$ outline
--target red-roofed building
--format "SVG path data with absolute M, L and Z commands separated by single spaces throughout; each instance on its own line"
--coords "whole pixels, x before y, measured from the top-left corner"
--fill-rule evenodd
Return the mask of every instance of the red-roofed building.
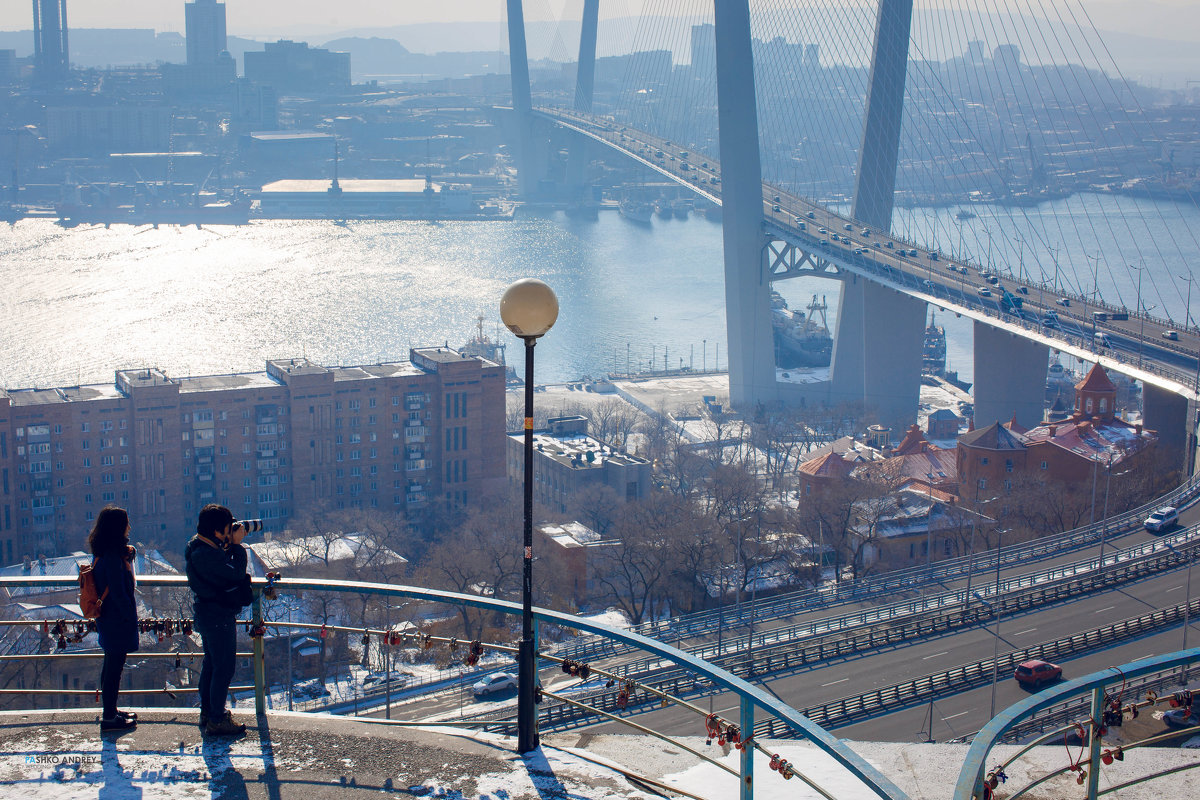
M 830 487 L 839 485 L 849 478 L 850 474 L 859 464 L 847 460 L 836 452 L 832 451 L 804 462 L 797 469 L 797 479 L 798 491 L 803 495 L 821 494 Z
M 1074 411 L 1069 417 L 1025 430 L 1014 423 L 995 423 L 959 437 L 957 453 L 957 468 L 962 487 L 977 485 L 980 492 L 992 495 L 1011 488 L 1020 477 L 1074 484 L 1090 483 L 1097 467 L 1110 468 L 1143 457 L 1153 449 L 1158 440 L 1155 433 L 1115 416 L 1114 409 L 1117 390 L 1098 363 L 1075 387 Z
M 862 466 L 860 470 L 865 473 L 869 473 L 895 481 L 918 481 L 923 484 L 930 485 L 950 494 L 956 493 L 958 484 L 957 453 L 954 449 L 942 448 L 927 441 L 918 426 L 914 424 L 908 429 L 904 438 L 896 448 L 880 461 Z

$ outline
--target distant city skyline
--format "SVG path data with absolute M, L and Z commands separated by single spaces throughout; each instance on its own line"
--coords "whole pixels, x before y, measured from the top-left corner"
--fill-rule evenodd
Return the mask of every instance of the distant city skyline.
M 313 0 L 226 0 L 229 34 L 249 37 L 310 36 L 335 35 L 340 32 L 420 24 L 499 21 L 504 15 L 504 0 L 458 0 L 444 7 L 436 4 L 381 4 L 375 0 L 343 0 L 335 4 Z M 1162 0 L 1133 4 L 1119 0 L 1063 0 L 1077 9 L 1082 5 L 1098 28 L 1185 41 L 1198 39 L 1194 31 L 1200 29 L 1200 5 L 1191 0 Z M 84 3 L 68 1 L 68 17 L 71 28 L 152 28 L 158 31 L 184 31 L 184 0 L 127 0 L 119 3 L 102 0 Z M 525 4 L 526 21 L 579 20 L 583 0 L 547 0 L 543 3 Z M 0 0 L 0 30 L 23 30 L 32 27 L 29 0 Z M 601 3 L 600 17 L 607 18 L 663 13 L 662 5 L 645 0 L 625 0 L 619 3 Z M 758 0 L 751 9 L 805 5 L 839 6 L 844 2 L 804 2 L 800 0 Z M 1022 9 L 1005 4 L 998 13 L 1049 11 L 1040 6 Z M 942 0 L 940 7 L 961 6 L 964 0 Z M 703 13 L 704 3 L 695 4 L 696 13 Z M 929 10 L 918 3 L 917 13 Z

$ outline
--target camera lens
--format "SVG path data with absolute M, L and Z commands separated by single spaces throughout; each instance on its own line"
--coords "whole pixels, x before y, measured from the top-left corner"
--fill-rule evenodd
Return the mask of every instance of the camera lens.
M 234 523 L 236 527 L 240 527 L 244 529 L 247 534 L 259 532 L 263 529 L 264 525 L 263 521 L 259 519 L 252 519 L 248 520 L 240 520 Z

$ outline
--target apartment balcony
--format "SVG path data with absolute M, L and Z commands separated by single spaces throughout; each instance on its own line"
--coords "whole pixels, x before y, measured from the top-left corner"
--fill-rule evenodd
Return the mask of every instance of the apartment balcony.
M 427 470 L 427 461 L 424 459 L 410 459 L 406 461 L 406 472 L 412 472 Z
M 424 441 L 425 438 L 429 430 L 424 426 L 405 427 L 405 440 L 408 442 Z

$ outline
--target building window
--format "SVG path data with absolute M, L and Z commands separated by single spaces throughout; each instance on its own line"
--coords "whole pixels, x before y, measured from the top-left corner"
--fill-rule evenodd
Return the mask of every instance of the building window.
M 1040 467 L 1043 471 L 1048 469 L 1048 462 L 1046 461 L 1042 461 Z
M 1006 472 L 1012 473 L 1014 469 L 1013 461 L 1010 459 L 1006 459 L 1006 465 L 1005 463 Z
M 981 457 L 981 460 L 980 464 L 985 466 L 988 465 L 989 461 L 988 457 L 984 456 L 985 457 Z
M 977 485 L 980 490 L 985 490 L 987 487 L 987 482 L 986 478 L 979 478 Z

